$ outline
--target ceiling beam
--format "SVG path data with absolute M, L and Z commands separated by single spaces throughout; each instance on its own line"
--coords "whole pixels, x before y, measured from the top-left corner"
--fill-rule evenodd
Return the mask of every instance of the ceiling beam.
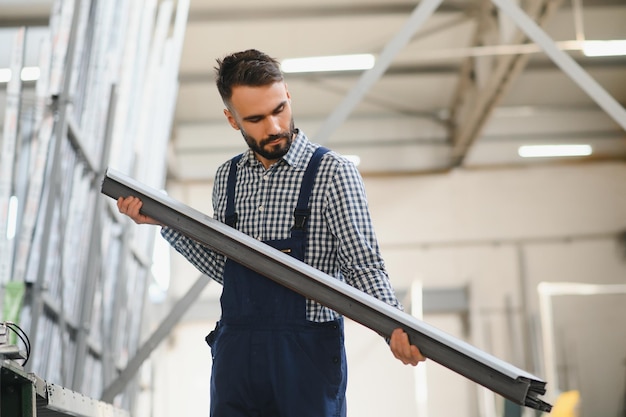
M 322 5 L 312 5 L 304 4 L 297 6 L 284 6 L 276 7 L 269 4 L 258 7 L 195 7 L 191 7 L 188 24 L 201 24 L 209 22 L 231 22 L 251 20 L 265 20 L 327 18 L 394 15 L 402 14 L 409 15 L 415 8 L 415 4 L 400 2 L 396 3 L 381 1 L 381 4 Z M 480 7 L 477 1 L 445 1 L 437 9 L 437 13 L 464 13 L 472 16 L 478 13 Z M 593 7 L 602 6 L 620 5 L 620 0 L 594 0 Z M 572 7 L 568 2 L 564 7 Z
M 404 25 L 393 38 L 389 41 L 380 54 L 373 68 L 364 72 L 352 89 L 322 125 L 315 136 L 315 140 L 319 143 L 324 143 L 337 128 L 341 125 L 370 89 L 383 75 L 397 54 L 402 50 L 425 21 L 429 19 L 443 0 L 422 0 L 415 8 Z
M 406 14 L 410 14 L 416 6 L 402 2 L 368 5 L 357 4 L 348 6 L 336 5 L 277 7 L 268 6 L 239 8 L 235 7 L 221 8 L 191 8 L 188 19 L 188 24 L 200 24 L 214 22 L 256 20 L 298 19 L 311 18 L 330 18 L 364 16 L 376 16 Z M 40 0 L 36 2 L 27 4 L 0 4 L 0 27 L 37 26 L 48 26 L 51 9 L 53 4 L 53 0 Z M 438 7 L 437 13 L 464 13 L 472 16 L 478 13 L 479 7 L 475 2 L 458 2 L 446 1 Z M 594 0 L 592 7 L 619 5 L 621 0 Z M 571 4 L 567 3 L 562 7 L 569 8 Z
M 442 75 L 455 74 L 459 73 L 459 65 L 455 64 L 445 64 L 416 63 L 412 64 L 396 64 L 389 66 L 385 73 L 385 76 L 420 75 Z M 599 57 L 595 58 L 579 57 L 572 58 L 580 65 L 587 69 L 621 69 L 626 67 L 626 57 L 622 56 L 615 57 Z M 305 80 L 318 81 L 331 78 L 355 78 L 361 75 L 363 71 L 342 71 L 340 72 L 312 73 L 291 73 L 286 76 L 290 80 Z M 179 80 L 182 84 L 189 83 L 214 83 L 214 73 L 211 71 L 183 71 L 179 73 Z M 528 64 L 525 68 L 525 72 L 552 70 L 559 71 L 553 62 L 548 59 L 541 61 L 535 61 Z
M 547 134 L 542 132 L 534 133 L 518 133 L 492 134 L 481 137 L 481 144 L 497 144 L 545 141 L 553 143 L 570 143 L 574 141 L 590 141 L 599 142 L 626 139 L 623 132 L 612 130 L 599 130 L 595 129 L 587 131 L 563 132 L 555 132 Z M 422 147 L 443 147 L 448 146 L 445 136 L 432 136 L 426 137 L 417 135 L 411 138 L 393 138 L 386 135 L 376 138 L 371 138 L 353 142 L 334 141 L 332 145 L 333 149 L 348 148 L 352 150 L 375 148 L 387 148 L 411 146 Z M 176 145 L 172 151 L 177 155 L 193 155 L 219 153 L 235 153 L 241 150 L 241 143 L 234 143 L 230 146 L 222 145 L 213 145 L 208 140 L 205 144 L 183 145 Z
M 458 97 L 456 102 L 452 104 L 451 113 L 461 119 L 450 121 L 454 124 L 452 140 L 451 167 L 461 166 L 471 147 L 479 136 L 499 101 L 514 80 L 518 78 L 528 62 L 530 55 L 525 54 L 499 56 L 487 81 L 486 85 L 481 89 L 476 82 L 476 62 L 471 57 L 473 71 L 472 88 L 464 88 L 465 95 Z M 530 16 L 534 16 L 536 21 L 542 26 L 559 6 L 561 1 L 539 0 L 532 3 L 526 13 Z M 528 38 L 522 31 L 517 30 L 511 42 L 515 44 L 522 44 L 527 42 Z
M 570 57 L 558 48 L 553 40 L 537 25 L 530 19 L 515 5 L 502 0 L 492 0 L 498 7 L 506 12 L 525 33 L 539 45 L 559 68 L 567 75 L 601 107 L 610 116 L 626 131 L 626 109 L 615 99 L 583 69 Z
M 475 58 L 469 54 L 463 61 L 461 65 L 457 70 L 459 72 L 459 76 L 456 88 L 452 98 L 452 104 L 449 110 L 449 119 L 452 123 L 448 123 L 449 129 L 449 134 L 450 142 L 455 137 L 457 126 L 455 122 L 461 118 L 461 112 L 463 108 L 463 102 L 469 95 L 474 85 L 473 78 L 473 71 Z M 483 0 L 481 11 L 477 19 L 478 23 L 476 26 L 471 43 L 474 47 L 478 46 L 486 30 L 487 23 L 486 21 L 489 17 L 487 11 L 488 1 Z
M 397 14 L 408 15 L 416 8 L 415 4 L 382 2 L 379 4 L 326 5 L 312 5 L 304 4 L 300 6 L 284 7 L 273 7 L 269 5 L 261 7 L 253 7 L 239 8 L 235 7 L 221 8 L 192 8 L 189 18 L 189 23 L 224 22 L 224 21 L 267 20 L 324 18 L 358 17 L 367 16 L 399 15 Z M 438 8 L 438 12 L 455 12 L 472 13 L 475 8 L 472 2 L 461 4 L 443 4 Z

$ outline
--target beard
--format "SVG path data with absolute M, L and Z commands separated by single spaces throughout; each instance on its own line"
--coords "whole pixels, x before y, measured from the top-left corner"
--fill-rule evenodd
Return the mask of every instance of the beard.
M 261 140 L 258 140 L 247 134 L 244 130 L 240 128 L 241 133 L 249 148 L 255 153 L 268 160 L 276 160 L 282 158 L 289 150 L 293 142 L 293 138 L 296 131 L 293 119 L 291 119 L 289 131 L 280 132 L 279 134 L 273 135 Z M 284 144 L 269 145 L 269 143 L 277 139 L 280 139 L 285 137 L 286 141 Z

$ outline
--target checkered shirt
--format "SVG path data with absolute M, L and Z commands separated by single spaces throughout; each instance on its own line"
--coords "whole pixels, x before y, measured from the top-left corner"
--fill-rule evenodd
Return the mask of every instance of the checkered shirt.
M 402 308 L 392 289 L 379 248 L 370 217 L 363 181 L 354 164 L 331 150 L 322 158 L 309 202 L 311 214 L 308 220 L 307 247 L 304 262 L 397 308 Z M 288 238 L 294 221 L 293 214 L 296 205 L 303 176 L 309 161 L 318 145 L 311 143 L 301 131 L 297 136 L 287 154 L 279 161 L 266 170 L 256 158 L 251 150 L 247 150 L 238 163 L 236 187 L 235 206 L 238 216 L 237 229 L 259 240 L 275 240 Z M 164 227 L 161 232 L 164 238 L 199 270 L 223 285 L 224 256 L 168 227 Z M 228 176 L 231 160 L 218 167 L 213 191 L 214 218 L 224 223 L 227 198 L 226 193 Z M 307 300 L 307 319 L 316 322 L 326 322 L 340 317 L 336 312 L 311 300 Z

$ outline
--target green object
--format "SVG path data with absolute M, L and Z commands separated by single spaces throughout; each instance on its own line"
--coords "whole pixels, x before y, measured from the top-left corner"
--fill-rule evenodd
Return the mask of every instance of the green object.
M 3 363 L 0 367 L 0 415 L 14 417 L 32 417 L 36 416 L 36 391 L 34 382 L 23 370 Z
M 18 324 L 26 287 L 24 282 L 10 281 L 5 285 L 4 292 L 4 298 L 2 316 L 4 321 Z M 15 333 L 11 332 L 9 341 L 13 344 L 17 343 L 17 337 Z

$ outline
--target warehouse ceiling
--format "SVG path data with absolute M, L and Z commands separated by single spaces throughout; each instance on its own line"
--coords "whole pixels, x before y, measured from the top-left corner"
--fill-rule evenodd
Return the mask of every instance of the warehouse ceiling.
M 462 168 L 469 169 L 602 160 L 626 160 L 626 56 L 586 57 L 581 50 L 582 41 L 626 39 L 626 2 L 618 0 L 519 1 L 522 13 L 498 7 L 515 3 L 508 0 L 308 0 L 231 1 L 191 0 L 179 74 L 180 84 L 172 135 L 169 178 L 182 181 L 209 180 L 220 163 L 246 148 L 241 135 L 227 124 L 212 76 L 215 59 L 235 51 L 256 47 L 279 59 L 329 55 L 373 53 L 378 58 L 373 69 L 366 71 L 286 74 L 296 125 L 314 140 L 341 153 L 360 157 L 359 169 L 365 175 L 422 174 Z M 537 144 L 590 144 L 594 153 L 589 157 L 528 159 L 518 156 L 519 146 Z M 19 17 L 4 13 L 3 20 L 35 19 L 32 11 L 46 2 L 34 1 L 30 12 L 25 5 Z M 520 31 L 529 16 L 538 24 Z

